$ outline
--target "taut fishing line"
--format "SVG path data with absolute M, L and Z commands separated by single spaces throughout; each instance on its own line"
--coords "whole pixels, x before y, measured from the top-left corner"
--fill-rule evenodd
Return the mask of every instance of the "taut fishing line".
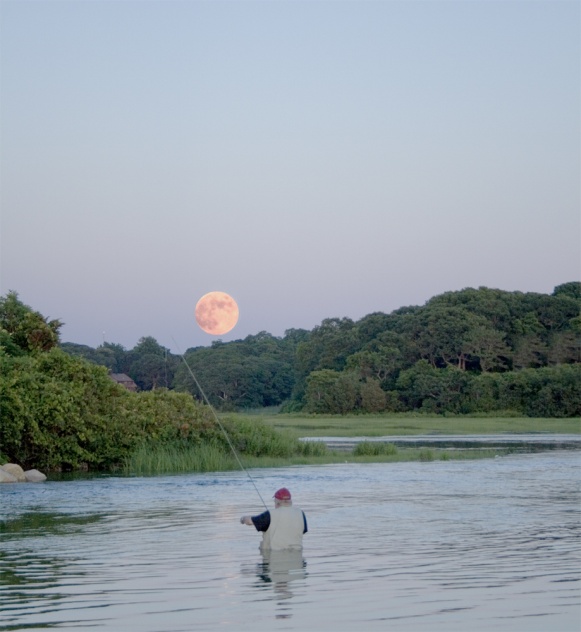
M 204 400 L 211 410 L 215 420 L 222 432 L 241 469 L 244 471 L 254 487 L 264 507 L 268 510 L 268 508 L 257 487 L 253 478 L 243 465 L 234 446 L 231 441 L 230 438 L 223 425 L 220 421 L 214 409 L 201 386 L 182 352 L 180 351 L 179 346 L 173 337 L 172 338 L 178 350 L 178 352 L 187 368 L 202 396 Z

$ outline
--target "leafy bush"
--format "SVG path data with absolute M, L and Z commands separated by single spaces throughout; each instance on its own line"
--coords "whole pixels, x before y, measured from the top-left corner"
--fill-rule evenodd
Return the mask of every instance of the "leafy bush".
M 47 352 L 13 357 L 0 352 L 0 443 L 4 457 L 23 466 L 49 470 L 94 469 L 107 469 L 120 463 L 143 441 L 154 439 L 163 443 L 185 438 L 197 444 L 204 438 L 215 436 L 216 430 L 210 411 L 187 395 L 162 390 L 143 393 L 131 393 L 111 380 L 106 369 L 77 358 L 73 358 L 56 347 Z
M 520 371 L 504 374 L 501 381 L 499 392 L 499 405 L 503 407 L 518 410 L 531 417 L 573 417 L 581 415 L 581 365 L 561 365 L 553 367 L 545 367 L 537 369 L 524 369 Z

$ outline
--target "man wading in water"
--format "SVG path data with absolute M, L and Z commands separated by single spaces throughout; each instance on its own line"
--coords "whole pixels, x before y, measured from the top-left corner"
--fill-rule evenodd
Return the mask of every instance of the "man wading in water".
M 262 551 L 269 550 L 302 549 L 303 534 L 308 531 L 306 518 L 304 512 L 300 509 L 292 506 L 291 494 L 287 488 L 281 488 L 274 494 L 275 506 L 274 512 L 268 511 L 256 516 L 244 516 L 240 519 L 241 523 L 250 526 L 254 525 L 257 531 L 263 532 L 263 537 L 260 547 Z

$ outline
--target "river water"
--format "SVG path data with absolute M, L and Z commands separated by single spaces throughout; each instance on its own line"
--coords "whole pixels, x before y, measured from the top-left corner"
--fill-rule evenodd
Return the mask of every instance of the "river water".
M 262 512 L 261 500 L 244 472 L 144 478 L 107 477 L 0 486 L 0 630 L 35 630 L 48 629 L 165 632 L 198 630 L 445 631 L 579 631 L 581 624 L 581 460 L 579 451 L 555 451 L 538 454 L 517 454 L 489 460 L 312 466 L 250 471 L 267 505 L 275 489 L 286 485 L 307 515 L 309 528 L 302 554 L 263 558 L 258 549 L 260 534 L 238 522 L 241 514 Z

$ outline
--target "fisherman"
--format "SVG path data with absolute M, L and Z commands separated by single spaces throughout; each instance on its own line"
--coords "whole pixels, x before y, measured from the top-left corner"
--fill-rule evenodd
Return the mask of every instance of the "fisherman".
M 257 516 L 244 516 L 240 519 L 241 523 L 250 526 L 254 525 L 257 531 L 263 532 L 263 538 L 260 547 L 261 551 L 291 549 L 302 549 L 303 534 L 308 531 L 306 517 L 302 510 L 292 506 L 291 493 L 287 488 L 281 488 L 273 495 L 275 508 L 272 512 L 268 510 Z

